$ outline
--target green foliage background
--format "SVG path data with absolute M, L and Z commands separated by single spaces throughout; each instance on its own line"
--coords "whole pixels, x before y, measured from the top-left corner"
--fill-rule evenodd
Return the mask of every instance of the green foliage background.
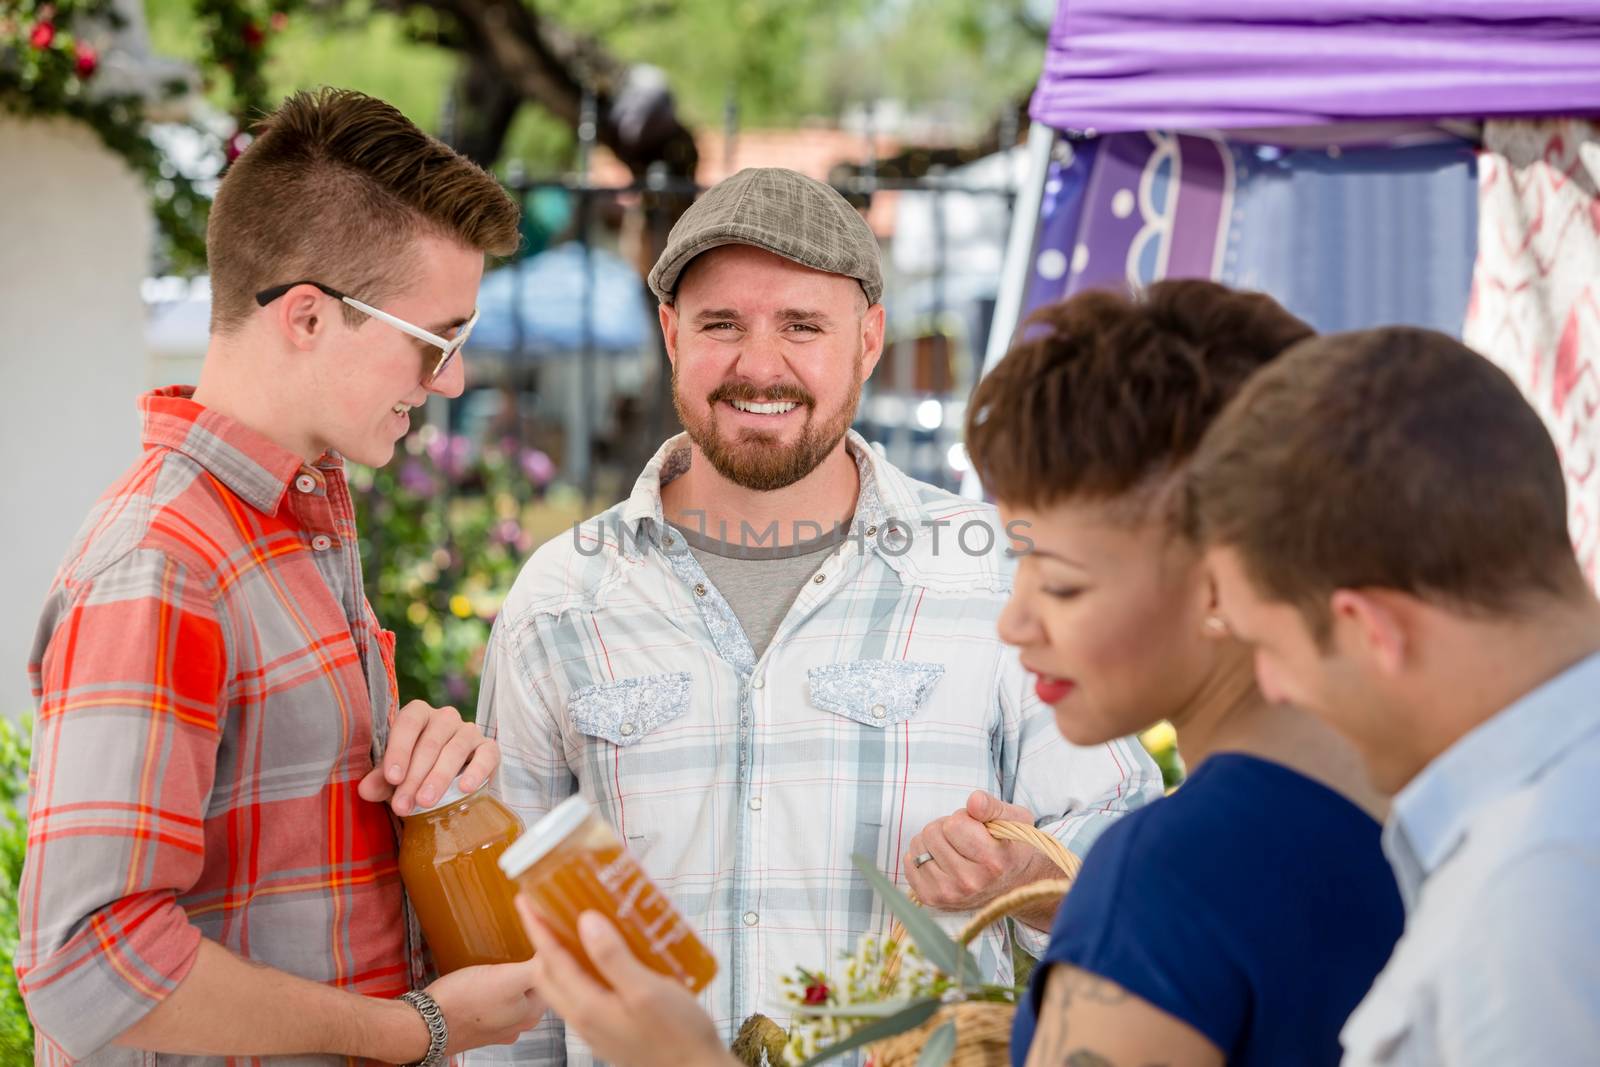
M 30 760 L 31 720 L 25 717 L 19 721 L 0 717 L 0 960 L 4 965 L 0 972 L 0 1067 L 23 1067 L 34 1062 L 32 1028 L 18 990 L 15 972 L 11 965 L 18 941 L 18 918 L 17 895 L 26 841 L 26 824 L 22 804 L 26 792 Z

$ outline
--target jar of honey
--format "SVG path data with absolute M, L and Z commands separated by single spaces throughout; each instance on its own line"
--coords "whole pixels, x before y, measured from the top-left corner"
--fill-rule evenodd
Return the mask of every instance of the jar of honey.
M 404 817 L 399 856 L 400 874 L 440 974 L 473 965 L 524 961 L 534 953 L 514 907 L 515 888 L 496 864 L 501 855 L 523 832 L 521 820 L 483 787 L 468 795 L 454 782 L 438 801 Z
M 577 929 L 578 916 L 589 909 L 600 913 L 614 924 L 636 957 L 646 965 L 697 993 L 709 985 L 717 970 L 716 960 L 680 914 L 584 798 L 575 795 L 552 810 L 500 856 L 500 867 L 531 899 L 535 913 L 550 926 L 560 942 L 599 980 L 600 976 L 583 952 Z

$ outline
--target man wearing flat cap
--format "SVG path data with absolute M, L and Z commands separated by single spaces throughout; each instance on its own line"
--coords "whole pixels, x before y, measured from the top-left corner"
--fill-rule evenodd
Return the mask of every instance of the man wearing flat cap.
M 885 932 L 889 917 L 850 858 L 860 852 L 955 925 L 998 894 L 1055 872 L 1034 850 L 992 839 L 981 824 L 999 818 L 1035 823 L 1079 854 L 1114 817 L 1159 795 L 1160 776 L 1134 740 L 1081 749 L 1064 742 L 1017 660 L 994 633 L 1025 531 L 1002 531 L 992 508 L 909 479 L 850 429 L 863 385 L 883 351 L 885 324 L 878 243 L 860 215 L 831 187 L 786 169 L 746 169 L 711 188 L 680 218 L 650 276 L 671 365 L 674 404 L 686 432 L 662 444 L 625 501 L 540 548 L 524 567 L 497 622 L 486 660 L 478 722 L 502 745 L 502 795 L 529 822 L 576 792 L 592 801 L 707 942 L 721 966 L 703 1004 L 724 1040 L 753 1012 L 788 1022 L 780 975 L 834 967 L 864 934 Z M 551 1017 L 510 1054 L 520 1062 L 588 1064 L 603 1059 L 572 1026 Z M 972 946 L 988 978 L 1008 981 L 1012 965 L 1007 930 L 998 925 Z M 1042 949 L 1052 910 L 1048 905 L 1016 926 L 1024 948 Z

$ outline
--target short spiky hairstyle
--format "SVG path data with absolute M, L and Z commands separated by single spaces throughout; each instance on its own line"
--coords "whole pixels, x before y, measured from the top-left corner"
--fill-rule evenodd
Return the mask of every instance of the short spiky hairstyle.
M 507 255 L 517 248 L 519 208 L 490 174 L 418 128 L 391 105 L 356 91 L 326 88 L 294 94 L 256 127 L 256 139 L 228 169 L 209 214 L 207 244 L 212 293 L 212 330 L 225 333 L 237 328 L 253 312 L 255 292 L 289 282 L 312 278 L 376 305 L 403 288 L 415 266 L 410 246 L 421 235 L 439 235 L 493 255 Z M 357 326 L 365 317 L 347 307 L 346 320 Z
M 1238 291 L 1205 280 L 1169 280 L 1130 295 L 1106 290 L 1087 291 L 1036 311 L 1005 358 L 978 384 L 969 407 L 966 434 L 967 450 L 987 492 L 1008 505 L 1035 508 L 1077 500 L 1133 505 L 1129 518 L 1144 518 L 1145 490 L 1162 485 L 1194 452 L 1208 426 L 1253 371 L 1314 331 L 1265 294 Z
M 1400 591 L 1466 615 L 1519 618 L 1561 598 L 1592 596 L 1573 552 L 1562 463 L 1545 424 L 1506 373 L 1447 334 L 1411 327 L 1390 327 L 1321 337 L 1295 346 L 1249 382 L 1216 420 L 1188 469 L 1186 495 L 1193 528 L 1202 543 L 1235 550 L 1258 593 L 1297 606 L 1313 637 L 1326 648 L 1334 626 L 1328 601 L 1337 589 L 1377 588 Z

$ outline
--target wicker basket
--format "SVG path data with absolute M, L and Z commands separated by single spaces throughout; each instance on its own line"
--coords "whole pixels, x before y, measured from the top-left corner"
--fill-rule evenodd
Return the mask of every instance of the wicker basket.
M 947 1022 L 955 1021 L 957 1042 L 947 1067 L 1010 1067 L 1009 1047 L 1015 1004 L 970 1000 L 946 1005 L 922 1026 L 870 1045 L 872 1067 L 914 1067 L 930 1035 Z M 998 820 L 985 825 L 994 838 L 1025 843 L 1041 852 L 1061 869 L 1065 877 L 1032 883 L 998 898 L 973 916 L 956 938 L 966 946 L 987 926 L 1013 913 L 1018 908 L 1064 896 L 1078 872 L 1082 862 L 1053 837 L 1029 824 Z M 890 942 L 903 946 L 908 936 L 898 919 L 891 928 Z M 898 956 L 885 968 L 890 981 L 898 967 Z

